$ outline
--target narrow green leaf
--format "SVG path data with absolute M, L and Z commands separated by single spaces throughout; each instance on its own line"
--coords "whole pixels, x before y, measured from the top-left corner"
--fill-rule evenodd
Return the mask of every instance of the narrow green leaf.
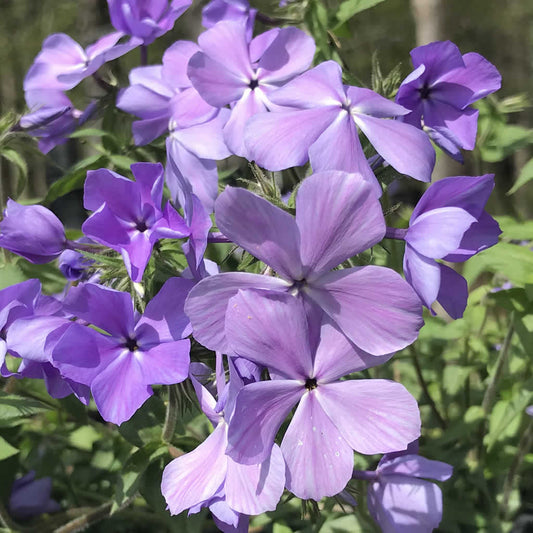
M 113 136 L 110 132 L 96 128 L 84 128 L 76 131 L 70 135 L 70 138 L 79 138 L 88 137 L 93 136 L 91 137 L 95 137 Z
M 530 181 L 533 180 L 533 158 L 527 162 L 521 170 L 518 177 L 516 181 L 512 187 L 507 193 L 507 195 L 514 194 L 517 190 Z
M 47 405 L 37 400 L 13 394 L 9 394 L 0 391 L 0 426 L 18 425 L 23 418 L 38 414 L 50 409 Z
M 378 4 L 383 2 L 385 0 L 346 0 L 341 3 L 336 13 L 337 25 L 338 27 L 350 19 L 355 15 L 363 11 L 373 7 Z
M 1 461 L 19 453 L 19 450 L 8 443 L 5 439 L 0 436 L 0 461 Z

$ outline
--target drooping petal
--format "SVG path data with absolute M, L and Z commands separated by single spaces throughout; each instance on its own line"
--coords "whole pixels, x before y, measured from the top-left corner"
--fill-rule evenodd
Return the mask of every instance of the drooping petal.
M 465 309 L 467 304 L 468 294 L 468 287 L 465 279 L 453 269 L 443 264 L 439 264 L 441 281 L 438 294 L 436 299 L 450 316 L 455 319 L 462 318 Z
M 287 293 L 276 293 L 257 290 L 243 290 L 229 300 L 226 316 L 226 337 L 234 353 L 257 364 L 270 368 L 290 379 L 305 379 L 312 374 L 313 365 L 308 336 L 308 325 L 304 307 L 302 301 Z
M 214 495 L 222 484 L 226 475 L 228 459 L 224 453 L 226 438 L 227 425 L 222 421 L 206 440 L 194 450 L 175 459 L 165 467 L 162 478 L 161 491 L 167 503 L 170 514 L 175 515 L 190 507 L 206 501 Z
M 255 465 L 242 465 L 229 458 L 228 462 L 225 486 L 226 501 L 231 508 L 240 513 L 251 515 L 257 515 L 275 509 L 283 493 L 285 482 L 285 462 L 280 448 L 274 444 L 270 455 L 263 463 Z
M 185 303 L 185 311 L 191 321 L 194 337 L 207 348 L 225 353 L 230 349 L 225 336 L 224 327 L 226 310 L 229 299 L 237 294 L 238 290 L 250 288 L 281 292 L 287 290 L 290 284 L 278 278 L 248 273 L 224 273 L 206 278 L 193 287 Z
M 412 343 L 416 338 L 423 324 L 420 301 L 409 285 L 393 270 L 376 266 L 367 266 L 334 271 L 319 278 L 305 289 L 305 293 L 321 307 L 333 320 L 350 340 L 363 350 L 373 355 L 382 355 L 392 353 Z
M 390 461 L 380 462 L 379 469 L 380 474 L 388 475 L 391 474 L 399 474 L 412 477 L 433 479 L 440 481 L 445 481 L 449 479 L 453 472 L 453 467 L 446 463 L 440 461 L 430 460 L 421 456 L 412 454 L 396 457 Z
M 328 271 L 347 259 L 369 248 L 383 239 L 385 232 L 385 222 L 380 204 L 370 187 L 360 175 L 334 171 L 317 173 L 305 179 L 298 190 L 296 201 L 296 222 L 300 231 L 301 241 L 301 258 L 304 268 L 304 276 L 309 280 L 317 277 L 320 273 Z
M 365 454 L 387 453 L 408 448 L 408 444 L 420 436 L 420 415 L 416 400 L 401 384 L 386 380 L 377 379 L 365 380 L 341 381 L 319 385 L 317 391 L 317 399 L 327 415 L 349 445 L 358 452 Z
M 440 289 L 441 279 L 441 274 L 439 264 L 433 259 L 422 256 L 414 249 L 406 245 L 404 256 L 403 269 L 407 281 L 414 289 L 426 307 L 431 308 L 431 306 L 436 299 Z
M 216 223 L 224 235 L 262 261 L 269 265 L 279 274 L 287 279 L 301 279 L 302 273 L 302 267 L 299 255 L 300 239 L 298 228 L 294 219 L 291 215 L 250 191 L 241 188 L 227 187 L 217 200 L 215 205 Z
M 292 380 L 274 380 L 248 384 L 238 393 L 234 413 L 228 430 L 228 446 L 226 453 L 235 461 L 244 464 L 257 464 L 262 462 L 270 455 L 276 434 L 280 426 L 291 410 L 305 392 L 304 382 Z
M 331 106 L 280 112 L 261 113 L 253 117 L 248 121 L 244 135 L 245 143 L 248 149 L 249 157 L 263 167 L 272 171 L 277 171 L 296 166 L 301 166 L 307 161 L 309 148 L 334 120 L 339 114 L 338 106 Z
M 444 207 L 431 210 L 420 215 L 408 229 L 405 239 L 417 252 L 424 256 L 429 258 L 440 259 L 457 249 L 465 233 L 472 224 L 476 222 L 476 219 L 466 211 L 457 207 Z
M 353 451 L 341 434 L 323 410 L 316 390 L 304 394 L 283 439 L 281 447 L 287 466 L 287 488 L 299 498 L 319 500 L 326 496 L 333 496 L 342 491 L 351 478 L 353 469 Z M 338 405 L 338 408 L 343 409 L 346 407 Z
M 431 143 L 424 132 L 406 123 L 394 120 L 376 118 L 368 115 L 354 114 L 354 120 L 376 150 L 389 164 L 399 172 L 421 181 L 429 182 L 435 163 L 436 155 Z
M 152 253 L 153 243 L 148 232 L 134 231 L 130 235 L 130 242 L 127 244 L 121 247 L 120 251 L 127 271 L 132 281 L 137 282 L 142 281 L 143 274 Z

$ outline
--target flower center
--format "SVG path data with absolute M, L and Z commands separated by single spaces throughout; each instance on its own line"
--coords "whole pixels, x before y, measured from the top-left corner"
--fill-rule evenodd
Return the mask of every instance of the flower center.
M 138 350 L 138 346 L 135 338 L 130 338 L 127 338 L 124 344 L 122 345 L 126 348 L 131 352 L 136 352 L 134 351 Z
M 431 91 L 430 87 L 426 84 L 424 84 L 419 90 L 421 99 L 428 99 L 430 95 Z
M 136 228 L 140 233 L 145 232 L 148 228 L 148 227 L 145 221 L 143 220 L 136 222 Z
M 306 389 L 310 391 L 317 388 L 317 382 L 315 378 L 308 378 L 305 383 L 305 385 Z
M 256 79 L 252 79 L 249 84 L 249 87 L 252 91 L 259 86 L 259 81 Z

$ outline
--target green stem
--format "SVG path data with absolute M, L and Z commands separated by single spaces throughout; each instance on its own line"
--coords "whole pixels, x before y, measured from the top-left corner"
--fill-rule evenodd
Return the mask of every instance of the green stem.
M 438 422 L 442 429 L 446 429 L 447 425 L 446 421 L 444 419 L 440 413 L 435 402 L 432 397 L 430 393 L 426 382 L 423 376 L 422 370 L 419 361 L 418 355 L 415 348 L 411 344 L 410 349 L 411 355 L 417 376 L 419 384 L 423 391 L 425 398 Z
M 162 438 L 164 442 L 170 443 L 175 431 L 177 421 L 178 409 L 178 392 L 175 384 L 168 387 L 168 395 L 169 393 L 168 401 L 163 429 L 162 434 Z
M 112 502 L 108 502 L 75 519 L 54 530 L 53 533 L 76 533 L 84 530 L 88 527 L 108 517 L 112 508 Z

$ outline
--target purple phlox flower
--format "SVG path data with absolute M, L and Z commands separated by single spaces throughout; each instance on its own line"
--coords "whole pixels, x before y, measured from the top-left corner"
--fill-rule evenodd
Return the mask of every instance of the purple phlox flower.
M 224 20 L 239 22 L 245 21 L 246 25 L 247 37 L 251 41 L 257 9 L 251 8 L 248 0 L 212 0 L 202 9 L 202 25 L 206 28 L 211 28 L 217 23 Z
M 305 164 L 309 158 L 313 171 L 332 170 L 341 170 L 360 173 L 365 179 L 375 184 L 377 191 L 381 191 L 363 151 L 357 131 L 362 131 L 379 154 L 397 171 L 422 181 L 429 181 L 435 162 L 435 153 L 427 136 L 412 126 L 401 121 L 386 119 L 401 117 L 409 111 L 368 89 L 343 85 L 341 67 L 333 61 L 326 61 L 296 78 L 269 95 L 270 101 L 285 108 L 253 117 L 248 123 L 244 136 L 250 159 L 270 170 L 280 170 Z
M 308 68 L 314 56 L 315 46 L 313 39 L 301 30 L 293 27 L 280 29 L 275 27 L 249 41 L 246 22 L 222 21 L 200 35 L 198 41 L 202 51 L 195 54 L 189 62 L 188 73 L 193 85 L 205 101 L 214 106 L 221 107 L 230 104 L 232 108 L 230 117 L 224 128 L 224 138 L 229 149 L 235 154 L 251 159 L 244 144 L 244 128 L 247 120 L 255 114 L 264 112 L 273 107 L 270 98 L 271 92 Z
M 429 308 L 436 299 L 452 318 L 459 318 L 463 315 L 468 296 L 467 282 L 455 270 L 434 260 L 439 259 L 452 262 L 461 262 L 481 251 L 496 244 L 501 231 L 498 223 L 483 209 L 494 186 L 494 175 L 485 175 L 478 177 L 449 177 L 433 183 L 424 194 L 414 210 L 407 230 L 397 230 L 399 238 L 405 239 L 404 271 L 406 279 L 413 287 L 424 304 Z
M 134 163 L 131 168 L 136 181 L 130 180 L 112 171 L 101 169 L 88 172 L 85 184 L 84 207 L 95 212 L 83 224 L 82 231 L 89 237 L 121 253 L 128 273 L 132 280 L 137 282 L 142 280 L 143 273 L 150 258 L 153 246 L 156 241 L 163 238 L 172 238 L 177 239 L 189 236 L 190 231 L 183 219 L 169 202 L 161 209 L 164 173 L 162 165 L 158 163 Z
M 229 187 L 217 199 L 215 210 L 217 226 L 228 239 L 271 267 L 280 277 L 265 276 L 248 273 L 224 273 L 206 278 L 195 286 L 186 302 L 186 311 L 191 320 L 195 338 L 206 347 L 230 354 L 224 331 L 224 319 L 228 300 L 240 289 L 252 288 L 291 293 L 316 304 L 323 309 L 351 341 L 361 349 L 374 355 L 386 354 L 399 350 L 414 341 L 422 324 L 420 301 L 409 285 L 393 270 L 373 265 L 331 271 L 337 265 L 381 241 L 385 233 L 385 225 L 381 207 L 370 185 L 359 175 L 332 171 L 315 174 L 305 179 L 297 192 L 295 217 L 247 190 Z
M 105 420 L 119 424 L 130 418 L 135 412 L 153 393 L 151 384 L 176 384 L 186 379 L 188 373 L 190 341 L 184 338 L 190 334 L 190 323 L 183 311 L 183 303 L 192 283 L 182 278 L 170 278 L 163 286 L 159 292 L 147 305 L 143 316 L 136 312 L 129 294 L 98 285 L 88 283 L 72 288 L 65 302 L 65 308 L 74 315 L 104 331 L 100 333 L 93 329 L 73 322 L 55 346 L 52 353 L 53 362 L 60 370 L 62 375 L 90 387 L 98 409 Z
M 461 149 L 472 150 L 475 146 L 477 127 L 478 111 L 470 107 L 472 103 L 500 89 L 501 85 L 501 77 L 497 69 L 488 61 L 477 53 L 462 54 L 456 45 L 449 41 L 431 43 L 414 49 L 410 53 L 415 70 L 402 82 L 396 97 L 397 102 L 412 112 L 403 118 L 406 122 L 425 129 L 434 142 L 453 158 L 462 162 Z
M 211 106 L 202 99 L 187 77 L 187 65 L 190 57 L 199 51 L 198 45 L 189 41 L 178 41 L 167 50 L 163 57 L 163 64 L 133 69 L 130 74 L 131 86 L 122 92 L 117 102 L 119 108 L 142 119 L 133 123 L 133 133 L 136 144 L 145 144 L 165 133 L 170 132 L 167 142 L 167 182 L 173 198 L 178 204 L 183 205 L 184 189 L 193 191 L 200 199 L 208 211 L 212 211 L 214 201 L 218 193 L 218 176 L 216 162 L 231 155 L 224 141 L 222 131 L 231 111 Z M 169 161 L 173 162 L 171 170 Z
M 51 498 L 52 480 L 50 477 L 46 477 L 38 479 L 35 478 L 35 471 L 31 471 L 22 477 L 15 480 L 12 486 L 9 502 L 9 512 L 16 520 L 23 520 L 38 516 L 44 513 L 54 513 L 60 511 L 61 507 L 56 501 Z
M 3 220 L 0 223 L 0 246 L 24 258 L 33 263 L 46 263 L 55 259 L 69 246 L 62 223 L 51 210 L 39 205 L 22 205 L 8 198 Z
M 429 533 L 439 526 L 442 516 L 442 494 L 440 488 L 435 484 L 426 480 L 427 478 L 439 481 L 445 481 L 451 477 L 453 470 L 452 465 L 439 461 L 430 460 L 415 454 L 405 454 L 397 456 L 392 455 L 384 455 L 375 472 L 354 472 L 354 477 L 369 480 L 368 493 L 368 506 L 370 514 L 379 525 L 384 533 Z
M 388 380 L 340 380 L 343 376 L 385 362 L 391 355 L 377 357 L 369 355 L 352 344 L 325 315 L 314 312 L 309 320 L 302 302 L 286 293 L 268 293 L 264 291 L 246 290 L 240 292 L 229 301 L 226 317 L 226 334 L 233 352 L 258 364 L 268 367 L 272 380 L 246 385 L 238 394 L 228 433 L 228 455 L 241 464 L 254 464 L 268 456 L 279 428 L 294 406 L 298 406 L 283 438 L 281 448 L 287 467 L 287 488 L 300 498 L 320 500 L 323 496 L 332 496 L 342 491 L 352 476 L 353 464 L 353 450 L 365 454 L 384 453 L 404 448 L 420 435 L 420 417 L 416 401 L 402 385 Z
M 68 379 L 63 379 L 59 372 L 51 362 L 52 348 L 70 323 L 63 313 L 61 302 L 40 294 L 41 289 L 39 280 L 29 280 L 0 291 L 0 374 L 4 377 L 13 376 L 19 378 L 44 379 L 48 393 L 55 398 L 62 398 L 73 393 L 87 405 L 90 395 L 87 387 Z M 9 371 L 6 362 L 7 354 L 22 360 L 16 372 Z
M 94 262 L 94 261 L 86 257 L 76 250 L 73 249 L 69 249 L 62 252 L 58 258 L 58 267 L 67 280 L 75 281 L 80 280 L 86 281 L 88 277 L 88 270 Z M 92 240 L 86 237 L 83 237 L 74 242 L 85 244 L 95 244 Z
M 95 111 L 95 103 L 90 103 L 84 111 L 75 109 L 68 97 L 61 91 L 53 89 L 27 91 L 25 95 L 27 104 L 31 111 L 20 119 L 19 126 L 30 135 L 38 138 L 40 151 L 46 154 L 56 146 L 65 143 L 69 135 L 75 131 L 76 127 L 83 124 Z
M 142 41 L 131 40 L 126 44 L 117 44 L 124 33 L 116 32 L 111 34 L 104 36 L 84 50 L 79 44 L 66 34 L 60 33 L 51 35 L 45 39 L 41 50 L 25 77 L 24 84 L 24 91 L 57 90 L 67 90 L 71 89 L 84 79 L 93 74 L 106 62 L 117 58 L 139 45 Z
M 151 44 L 154 40 L 172 29 L 176 21 L 188 8 L 193 0 L 147 0 L 108 0 L 109 11 L 112 25 L 121 33 L 141 39 L 144 45 Z
M 235 395 L 244 384 L 232 362 L 228 360 L 230 371 L 230 382 L 226 385 L 224 376 L 221 355 L 217 354 L 217 378 L 218 402 L 205 386 L 198 381 L 192 372 L 190 376 L 202 409 L 215 428 L 208 438 L 193 451 L 173 460 L 164 470 L 161 488 L 171 514 L 178 514 L 189 508 L 189 514 L 196 513 L 204 506 L 208 506 L 215 517 L 224 525 L 221 530 L 240 531 L 248 522 L 248 516 L 274 510 L 284 490 L 285 476 L 285 464 L 279 447 L 274 446 L 264 460 L 256 464 L 244 465 L 237 463 L 230 457 L 226 455 L 228 423 L 231 419 Z M 191 365 L 191 370 L 198 369 Z

